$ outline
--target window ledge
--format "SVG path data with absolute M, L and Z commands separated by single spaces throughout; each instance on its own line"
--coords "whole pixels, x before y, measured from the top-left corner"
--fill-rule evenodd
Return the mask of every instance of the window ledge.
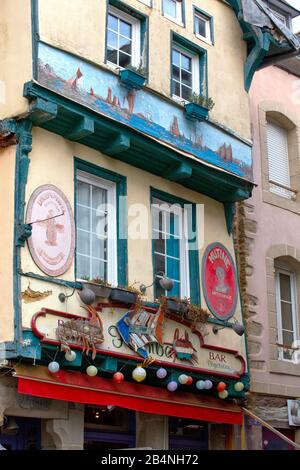
M 178 25 L 178 26 L 185 27 L 185 24 L 182 22 L 173 17 L 170 16 L 166 14 L 163 14 L 163 18 L 164 17 L 169 20 Z
M 200 34 L 195 33 L 196 38 L 204 42 L 209 45 L 213 46 L 213 45 L 212 41 L 208 39 L 203 36 L 199 35 Z
M 263 202 L 276 206 L 282 209 L 290 211 L 295 213 L 300 214 L 300 203 L 297 201 L 285 198 L 275 194 L 265 189 L 263 192 Z
M 279 360 L 271 360 L 270 363 L 270 372 L 273 373 L 288 375 L 300 376 L 300 364 L 295 364 L 289 361 Z

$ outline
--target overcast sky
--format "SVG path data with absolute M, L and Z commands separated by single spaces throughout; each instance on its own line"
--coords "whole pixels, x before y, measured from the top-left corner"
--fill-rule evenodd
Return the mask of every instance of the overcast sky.
M 300 30 L 300 17 L 299 17 L 294 20 L 293 28 L 294 27 L 294 32 L 299 32 Z M 288 4 L 289 3 L 296 8 L 300 10 L 300 0 L 288 0 Z

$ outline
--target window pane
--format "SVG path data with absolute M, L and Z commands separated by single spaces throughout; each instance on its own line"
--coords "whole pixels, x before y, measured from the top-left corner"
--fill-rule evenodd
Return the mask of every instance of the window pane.
M 124 53 L 120 52 L 119 55 L 119 65 L 120 67 L 124 67 L 128 66 L 131 62 L 131 56 L 125 55 Z
M 92 278 L 100 278 L 106 280 L 107 278 L 107 263 L 102 261 L 100 261 L 93 259 L 92 262 Z
M 161 271 L 165 273 L 165 257 L 161 255 L 155 254 L 155 273 Z
M 191 58 L 188 57 L 183 54 L 181 54 L 181 67 L 189 71 L 191 71 Z
M 131 38 L 132 36 L 132 26 L 128 23 L 122 20 L 120 20 L 119 29 L 120 27 L 119 33 L 122 35 L 128 37 L 126 38 Z
M 180 71 L 179 67 L 173 65 L 172 70 L 173 79 L 175 79 L 179 81 L 180 79 Z
M 105 207 L 107 199 L 107 190 L 94 186 L 92 186 L 92 207 L 99 210 L 104 211 L 106 210 L 106 207 Z
M 174 280 L 180 281 L 180 264 L 179 260 L 175 260 L 172 258 L 167 258 L 167 276 Z
M 181 97 L 186 100 L 190 100 L 192 92 L 191 88 L 187 88 L 187 87 L 183 85 L 181 88 L 182 92 L 181 90 Z
M 82 229 L 89 230 L 90 228 L 90 209 L 85 207 L 77 206 L 77 226 Z
M 90 253 L 90 234 L 87 232 L 83 232 L 85 231 L 78 230 L 77 233 L 77 251 L 82 254 L 89 255 Z
M 280 283 L 280 294 L 281 300 L 290 301 L 291 301 L 291 291 L 290 276 L 282 273 L 279 273 Z
M 126 54 L 131 54 L 132 49 L 131 45 L 132 46 L 131 40 L 126 38 L 122 36 L 120 36 L 119 41 L 119 49 L 122 51 L 128 53 Z
M 118 30 L 118 19 L 114 16 L 110 14 L 108 16 L 108 28 L 113 30 L 117 32 Z
M 294 336 L 292 332 L 288 331 L 283 331 L 283 344 L 286 346 L 291 346 L 294 340 Z
M 173 64 L 178 66 L 179 68 L 180 66 L 180 54 L 177 50 L 173 49 L 172 54 L 172 62 Z
M 108 46 L 107 49 L 107 59 L 108 61 L 118 65 L 118 55 L 117 51 L 113 49 Z
M 107 250 L 106 248 L 107 244 L 106 239 L 102 239 L 94 235 L 92 237 L 92 256 L 96 258 L 107 259 Z
M 84 205 L 89 206 L 90 204 L 90 188 L 89 184 L 79 181 L 77 181 L 77 202 Z
M 92 228 L 93 233 L 94 233 L 99 236 L 105 236 L 107 233 L 107 215 L 103 214 L 99 211 L 93 211 Z
M 84 256 L 79 255 L 78 254 L 76 258 L 77 262 L 77 277 L 80 278 L 90 278 L 90 271 L 89 258 Z
M 181 97 L 180 89 L 180 85 L 179 82 L 177 82 L 173 80 L 173 94 L 179 97 Z
M 293 329 L 293 322 L 292 309 L 292 305 L 291 303 L 281 302 L 281 307 L 282 323 L 282 327 L 284 330 L 288 330 L 292 331 Z
M 192 74 L 190 72 L 183 70 L 182 69 L 181 77 L 182 83 L 187 86 L 192 87 Z
M 165 295 L 165 291 L 163 289 L 160 285 L 158 279 L 157 282 L 155 284 L 155 297 L 158 298 Z
M 118 37 L 116 33 L 109 31 L 107 33 L 107 43 L 110 49 L 117 49 L 118 47 Z
M 167 255 L 177 258 L 179 258 L 179 252 L 180 254 L 179 247 L 180 243 L 179 239 L 176 239 L 172 236 L 170 236 L 167 240 Z
M 198 16 L 196 16 L 195 19 L 195 29 L 196 33 L 204 37 L 206 37 L 206 20 L 203 19 Z
M 169 293 L 168 291 L 168 296 L 180 297 L 180 283 L 176 282 L 174 282 L 174 284 L 173 288 Z
M 160 254 L 165 254 L 165 240 L 161 239 L 155 239 L 154 242 L 154 248 L 155 252 L 162 253 Z
M 164 14 L 171 16 L 175 18 L 176 18 L 176 0 L 164 0 Z

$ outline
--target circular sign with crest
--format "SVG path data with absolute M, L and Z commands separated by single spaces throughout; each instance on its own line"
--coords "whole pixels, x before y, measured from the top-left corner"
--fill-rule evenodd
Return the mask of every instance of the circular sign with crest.
M 28 205 L 26 217 L 26 223 L 32 224 L 32 234 L 28 241 L 28 246 L 32 257 L 37 266 L 45 273 L 50 276 L 58 276 L 66 272 L 72 263 L 74 255 L 75 239 L 75 230 L 73 213 L 69 202 L 63 192 L 55 186 L 50 184 L 38 187 L 31 195 Z
M 214 316 L 222 321 L 227 320 L 235 314 L 238 296 L 238 286 L 235 265 L 231 255 L 227 249 L 220 243 L 212 243 L 206 248 L 202 263 L 202 280 L 205 299 L 208 307 Z

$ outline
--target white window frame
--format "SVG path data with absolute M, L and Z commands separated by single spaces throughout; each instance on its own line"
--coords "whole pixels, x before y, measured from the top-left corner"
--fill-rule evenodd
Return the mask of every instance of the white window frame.
M 275 288 L 276 306 L 277 328 L 277 338 L 279 344 L 283 344 L 283 340 L 282 317 L 281 308 L 280 285 L 280 273 L 290 276 L 291 296 L 292 312 L 293 334 L 293 341 L 297 341 L 299 338 L 298 326 L 297 315 L 298 310 L 297 306 L 296 285 L 296 277 L 294 272 L 286 270 L 287 269 L 276 268 L 275 275 Z M 280 347 L 278 355 L 279 360 L 287 361 L 288 362 L 292 362 L 292 359 L 288 359 L 284 358 L 284 352 Z
M 288 18 L 284 15 L 277 11 L 269 7 L 271 10 L 271 11 L 278 20 L 282 22 L 285 26 L 289 28 Z
M 267 144 L 268 166 L 269 191 L 279 196 L 287 199 L 291 199 L 294 197 L 294 193 L 290 186 L 291 186 L 290 167 L 289 142 L 288 144 L 288 131 L 283 127 L 274 121 L 267 119 Z M 276 128 L 276 126 L 279 130 L 284 132 L 284 140 L 285 154 L 287 157 L 286 167 L 288 180 L 283 186 L 282 182 L 278 181 L 271 176 L 271 167 L 269 141 L 269 134 L 271 125 Z M 274 181 L 274 183 L 271 182 Z
M 179 216 L 180 230 L 179 256 L 180 268 L 180 298 L 190 298 L 190 291 L 189 268 L 189 254 L 188 239 L 185 237 L 188 232 L 188 215 L 186 210 L 180 205 L 176 203 L 172 204 L 159 198 L 155 198 L 159 200 L 159 211 L 166 212 L 170 214 L 172 213 Z M 155 257 L 156 252 L 153 252 Z M 152 222 L 153 224 L 153 217 Z
M 170 15 L 165 12 L 164 2 L 169 0 L 167 0 L 162 0 L 162 8 L 163 16 L 168 19 L 181 26 L 184 26 L 183 19 L 183 1 L 185 0 L 179 1 L 175 0 L 174 1 L 176 1 L 175 6 L 176 4 L 176 15 L 175 17 Z M 174 0 L 170 0 L 171 1 L 173 1 Z
M 80 170 L 78 170 L 76 174 L 76 182 L 79 181 L 102 188 L 107 191 L 107 204 L 109 208 L 113 208 L 113 211 L 109 210 L 107 220 L 108 229 L 107 232 L 107 282 L 113 285 L 113 286 L 118 284 L 117 273 L 117 204 L 116 183 L 88 173 Z M 76 240 L 77 238 L 77 229 L 76 231 Z M 76 256 L 77 254 L 77 247 L 76 249 Z
M 120 10 L 113 6 L 109 5 L 107 15 L 111 14 L 126 22 L 131 24 L 132 28 L 132 60 L 130 65 L 138 68 L 141 64 L 141 28 L 140 21 L 136 18 Z M 124 69 L 117 64 L 116 64 L 107 60 L 107 64 L 111 67 L 115 69 Z M 107 55 L 107 38 L 106 40 L 105 49 Z M 108 30 L 108 25 L 106 29 Z
M 140 2 L 144 4 L 150 8 L 152 7 L 152 1 L 154 0 L 139 0 Z
M 206 35 L 204 36 L 201 35 L 196 32 L 196 28 L 195 31 L 195 36 L 199 39 L 211 45 L 212 45 L 212 38 L 211 23 L 211 19 L 203 14 L 195 10 L 194 13 L 194 23 L 195 23 L 195 18 L 197 17 L 201 19 L 206 22 L 205 23 Z M 195 28 L 195 24 L 194 24 L 194 28 Z
M 200 69 L 199 56 L 190 52 L 183 48 L 182 48 L 175 43 L 173 43 L 172 48 L 173 53 L 173 49 L 189 57 L 192 61 L 192 93 L 200 94 Z M 182 103 L 187 103 L 190 101 L 173 94 L 173 61 L 171 64 L 171 74 L 172 98 L 176 101 Z

